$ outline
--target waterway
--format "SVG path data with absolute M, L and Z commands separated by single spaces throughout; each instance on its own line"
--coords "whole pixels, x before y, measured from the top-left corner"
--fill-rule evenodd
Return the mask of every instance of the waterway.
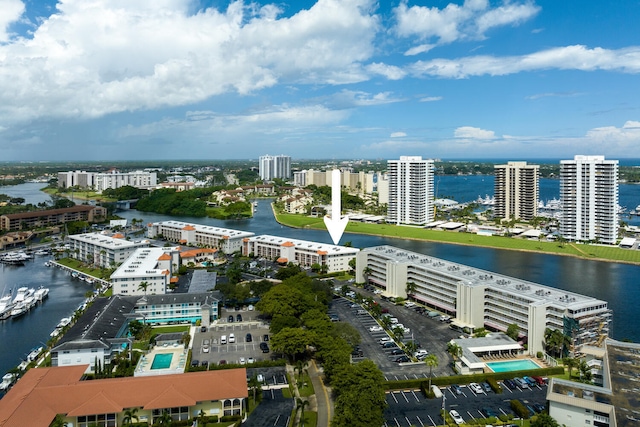
M 352 234 L 346 233 L 340 242 L 351 241 L 354 247 L 390 245 L 569 291 L 580 293 L 607 301 L 614 314 L 612 336 L 617 339 L 628 339 L 640 343 L 640 331 L 637 310 L 640 304 L 640 266 L 585 260 L 575 258 L 437 243 Z M 47 286 L 52 290 L 47 301 L 21 319 L 0 321 L 0 375 L 16 365 L 33 349 L 47 341 L 50 333 L 60 319 L 71 314 L 82 302 L 89 286 L 84 282 L 76 281 L 60 270 L 43 267 L 43 259 L 37 259 L 22 267 L 0 267 L 0 295 L 6 290 L 20 286 Z M 250 231 L 259 234 L 270 234 L 292 238 L 331 243 L 329 235 L 326 231 L 290 228 L 279 225 L 274 218 L 267 200 L 260 200 L 254 218 L 240 221 L 224 221 L 207 218 L 172 217 L 135 211 L 118 212 L 124 219 L 140 218 L 147 222 L 165 221 L 170 219 Z M 450 196 L 459 201 L 469 201 L 493 192 L 493 178 L 485 176 L 454 177 L 442 175 L 439 179 L 439 194 Z M 49 198 L 38 190 L 44 185 L 27 183 L 16 186 L 0 188 L 0 193 L 25 198 L 27 203 L 39 203 Z M 631 209 L 640 203 L 640 185 L 620 185 L 620 204 Z M 558 197 L 557 180 L 541 180 L 541 201 Z

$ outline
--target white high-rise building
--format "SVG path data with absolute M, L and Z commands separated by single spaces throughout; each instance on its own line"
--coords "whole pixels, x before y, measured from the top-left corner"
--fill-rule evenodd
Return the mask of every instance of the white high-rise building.
M 270 155 L 264 155 L 259 158 L 259 172 L 261 180 L 272 180 L 277 178 L 284 179 L 289 179 L 291 176 L 291 157 L 283 155 L 272 156 Z
M 537 210 L 539 198 L 539 165 L 529 165 L 525 162 L 508 162 L 508 164 L 498 165 L 494 165 L 495 176 L 494 193 L 495 199 L 494 212 L 496 217 L 508 219 L 514 218 L 515 219 L 530 220 L 537 215 Z
M 421 156 L 401 156 L 399 160 L 388 160 L 389 192 L 389 197 L 387 213 L 387 221 L 396 224 L 425 224 L 434 221 L 434 165 L 433 160 L 423 160 Z
M 618 160 L 605 160 L 604 156 L 590 156 L 576 155 L 573 160 L 562 160 L 560 164 L 560 199 L 562 206 L 562 214 L 559 231 L 561 236 L 568 240 L 581 241 L 597 241 L 603 243 L 615 244 L 618 233 L 618 217 L 617 213 L 618 199 Z

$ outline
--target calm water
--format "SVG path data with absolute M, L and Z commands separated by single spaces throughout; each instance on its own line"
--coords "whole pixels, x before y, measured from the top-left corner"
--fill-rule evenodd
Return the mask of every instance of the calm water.
M 424 242 L 352 234 L 346 233 L 340 242 L 351 241 L 354 247 L 366 247 L 386 244 L 550 286 L 595 297 L 607 301 L 614 312 L 613 337 L 617 339 L 629 339 L 640 343 L 640 323 L 637 319 L 637 308 L 640 304 L 640 266 L 582 260 L 574 258 Z M 42 259 L 37 259 L 23 267 L 5 267 L 0 269 L 0 290 L 23 286 L 47 286 L 51 288 L 50 296 L 46 302 L 21 319 L 0 322 L 0 374 L 18 364 L 32 348 L 44 343 L 60 318 L 67 316 L 83 301 L 88 286 L 85 282 L 75 281 L 61 270 L 44 268 Z M 267 200 L 262 200 L 253 219 L 238 221 L 225 221 L 203 218 L 179 218 L 126 210 L 118 214 L 128 219 L 141 218 L 148 222 L 162 221 L 171 219 L 250 231 L 259 234 L 272 234 L 285 237 L 332 243 L 326 231 L 296 229 L 281 226 L 275 222 Z M 459 177 L 441 176 L 439 180 L 439 194 L 450 196 L 459 201 L 469 201 L 493 192 L 493 177 Z M 24 184 L 13 187 L 11 195 L 25 198 L 28 204 L 46 200 L 39 191 L 41 184 Z M 621 206 L 632 207 L 640 204 L 640 185 L 620 185 Z M 558 196 L 558 182 L 554 180 L 541 180 L 541 197 L 544 201 Z M 6 187 L 2 187 L 0 193 L 9 194 Z

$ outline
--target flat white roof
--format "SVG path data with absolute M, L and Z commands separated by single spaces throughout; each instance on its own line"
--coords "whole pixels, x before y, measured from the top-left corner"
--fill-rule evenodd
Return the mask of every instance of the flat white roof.
M 526 297 L 530 304 L 538 304 L 551 303 L 557 307 L 575 310 L 601 305 L 608 306 L 606 301 L 560 289 L 535 283 L 504 275 L 437 258 L 391 246 L 379 246 L 362 249 L 363 251 L 395 261 L 408 263 L 427 270 L 438 271 L 470 286 L 485 286 L 499 292 L 507 292 L 517 295 Z
M 139 248 L 125 260 L 111 276 L 112 279 L 116 279 L 130 277 L 139 277 L 152 276 L 161 274 L 167 269 L 161 269 L 157 268 L 158 262 L 158 258 L 162 255 L 168 252 L 177 251 L 177 248 Z
M 440 225 L 441 228 L 448 229 L 454 229 L 459 228 L 465 225 L 464 223 L 456 222 L 447 222 L 445 223 Z
M 620 246 L 629 246 L 629 247 L 634 245 L 636 241 L 636 239 L 631 237 L 626 237 L 622 239 L 619 245 Z
M 228 229 L 220 227 L 177 221 L 162 221 L 164 222 L 153 223 L 154 226 L 164 226 L 181 229 L 187 226 L 191 226 L 195 228 L 196 232 L 209 234 L 219 236 L 229 236 L 229 238 L 243 238 L 253 236 L 255 233 L 240 230 Z
M 123 248 L 133 248 L 149 244 L 149 240 L 133 241 L 127 240 L 123 238 L 116 238 L 98 233 L 86 233 L 82 234 L 70 235 L 68 239 L 91 244 L 110 249 Z
M 540 230 L 534 229 L 530 229 L 526 231 L 522 233 L 521 232 L 521 236 L 526 237 L 532 237 L 536 238 L 539 237 L 542 233 L 542 231 Z
M 316 251 L 324 251 L 328 253 L 328 255 L 343 254 L 351 254 L 355 255 L 360 250 L 357 248 L 349 247 L 315 242 L 268 235 L 258 235 L 250 238 L 250 241 L 281 246 L 283 244 L 287 242 L 292 243 L 295 247 L 297 249 Z

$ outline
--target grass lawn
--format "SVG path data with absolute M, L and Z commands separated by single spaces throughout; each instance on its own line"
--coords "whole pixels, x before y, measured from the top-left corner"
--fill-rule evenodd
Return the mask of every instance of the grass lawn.
M 189 326 L 187 325 L 177 325 L 173 326 L 167 326 L 153 327 L 153 333 L 161 334 L 166 333 L 187 332 L 189 331 Z
M 308 397 L 314 394 L 315 394 L 312 383 L 309 376 L 305 374 L 305 375 L 302 376 L 302 381 L 298 387 L 299 393 L 301 397 Z
M 64 258 L 56 261 L 60 264 L 79 271 L 87 275 L 107 280 L 109 279 L 108 274 L 108 270 L 104 269 L 96 268 L 90 268 L 80 261 L 70 258 Z M 104 274 L 107 277 L 103 277 Z
M 586 245 L 581 244 L 552 242 L 497 236 L 482 236 L 468 233 L 432 230 L 416 227 L 385 224 L 372 224 L 349 222 L 346 231 L 354 233 L 385 236 L 395 238 L 411 239 L 503 249 L 529 251 L 559 255 L 567 255 L 587 259 L 593 259 L 640 264 L 640 251 L 627 250 L 612 246 Z M 292 214 L 276 214 L 277 221 L 288 226 L 300 228 L 326 229 L 322 218 L 316 218 Z
M 92 200 L 104 202 L 114 202 L 118 200 L 112 198 L 106 197 L 102 194 L 91 191 L 72 191 L 64 192 L 59 189 L 46 188 L 42 190 L 42 191 L 50 195 L 54 195 L 71 199 L 71 198 L 81 200 Z
M 313 411 L 304 411 L 304 426 L 307 427 L 316 427 L 317 423 L 317 413 Z

